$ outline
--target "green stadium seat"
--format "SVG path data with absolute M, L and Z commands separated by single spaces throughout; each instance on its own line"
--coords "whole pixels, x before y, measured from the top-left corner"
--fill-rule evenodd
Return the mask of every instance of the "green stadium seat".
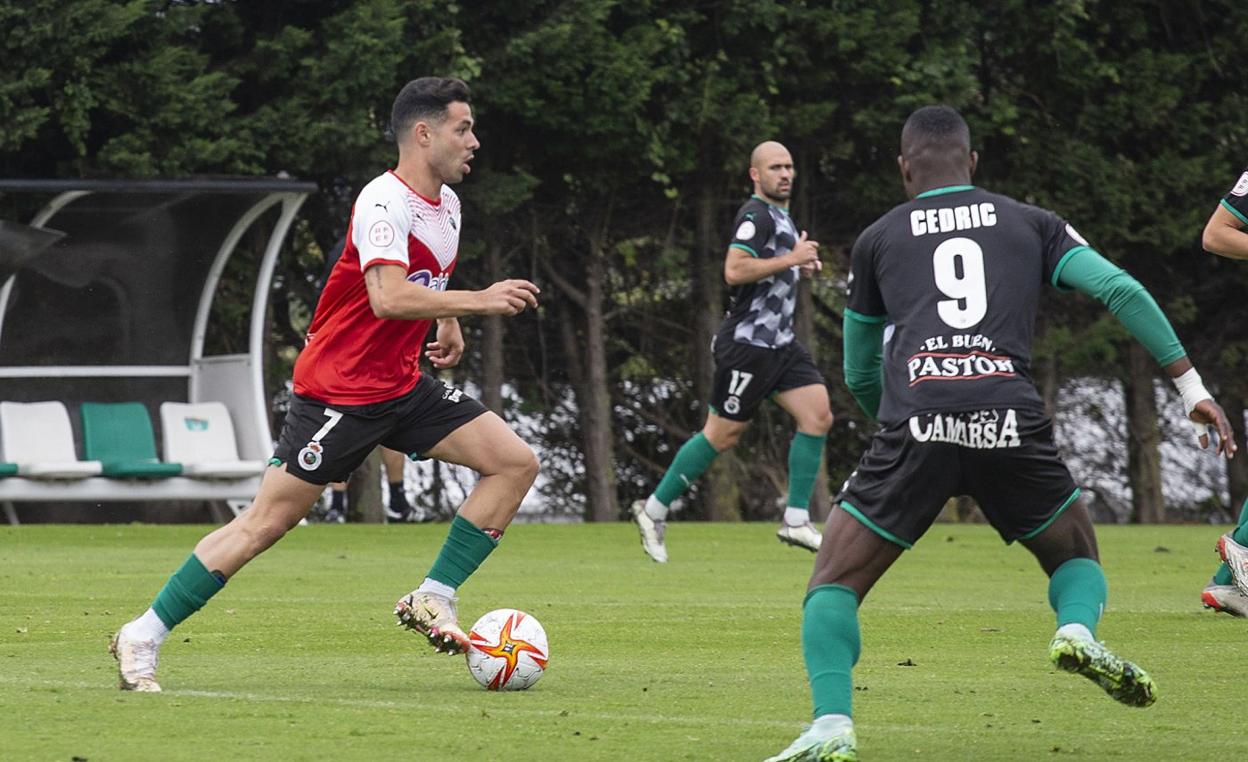
M 80 409 L 85 454 L 87 459 L 100 461 L 103 465 L 102 475 L 115 478 L 156 479 L 178 476 L 182 473 L 182 464 L 163 462 L 158 459 L 154 435 L 150 417 L 145 406 L 140 402 L 106 403 L 85 402 Z

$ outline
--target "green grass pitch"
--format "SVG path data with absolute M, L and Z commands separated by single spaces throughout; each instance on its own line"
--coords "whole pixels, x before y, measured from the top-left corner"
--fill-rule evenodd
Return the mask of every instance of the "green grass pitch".
M 0 757 L 6 760 L 316 760 L 323 759 L 760 760 L 789 744 L 810 716 L 799 643 L 800 604 L 813 556 L 777 543 L 769 525 L 676 524 L 669 531 L 670 564 L 657 566 L 642 555 L 632 525 L 514 526 L 497 552 L 460 592 L 465 624 L 493 607 L 519 607 L 539 617 L 551 638 L 552 664 L 541 682 L 527 693 L 491 694 L 477 687 L 460 658 L 434 655 L 422 639 L 393 625 L 392 603 L 420 580 L 447 531 L 444 526 L 311 526 L 298 529 L 241 573 L 201 612 L 178 628 L 163 648 L 159 695 L 121 694 L 105 643 L 114 629 L 145 606 L 206 528 L 154 526 L 30 526 L 0 529 Z M 863 759 L 1006 760 L 1124 759 L 1228 760 L 1248 758 L 1248 734 L 1240 720 L 1248 623 L 1201 610 L 1197 594 L 1214 568 L 1217 527 L 1102 527 L 1099 534 L 1111 595 L 1100 638 L 1152 671 L 1160 698 L 1149 710 L 1120 707 L 1085 679 L 1053 671 L 1045 657 L 1053 625 L 1043 576 L 1025 549 L 1003 546 L 987 527 L 939 525 L 877 585 L 861 612 L 864 651 L 856 672 L 856 720 Z

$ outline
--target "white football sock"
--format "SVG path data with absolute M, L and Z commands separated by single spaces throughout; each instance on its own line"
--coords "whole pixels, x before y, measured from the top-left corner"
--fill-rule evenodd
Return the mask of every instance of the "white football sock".
M 786 525 L 795 527 L 810 522 L 809 510 L 805 508 L 786 507 L 784 514 L 783 520 Z
M 122 628 L 126 630 L 127 636 L 142 640 L 153 640 L 157 646 L 161 645 L 170 632 L 153 608 L 149 608 L 144 614 L 128 623 Z
M 663 504 L 652 494 L 647 498 L 644 510 L 647 515 L 654 521 L 665 521 L 670 507 Z
M 848 715 L 840 714 L 826 714 L 820 716 L 815 719 L 813 724 L 818 725 L 822 728 L 838 731 L 846 729 L 853 730 L 853 721 Z
M 1094 641 L 1096 639 L 1091 632 L 1085 625 L 1077 623 L 1070 623 L 1059 627 L 1056 634 L 1061 635 L 1074 639 Z
M 448 598 L 453 598 L 456 590 L 452 587 L 436 580 L 426 577 L 419 587 L 417 592 L 422 593 L 430 593 Z

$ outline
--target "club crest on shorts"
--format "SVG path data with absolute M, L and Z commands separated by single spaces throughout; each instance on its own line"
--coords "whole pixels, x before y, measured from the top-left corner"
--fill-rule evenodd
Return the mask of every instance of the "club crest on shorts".
M 301 468 L 306 471 L 313 471 L 320 467 L 323 460 L 323 447 L 319 442 L 311 441 L 298 453 L 298 462 Z
M 737 414 L 740 410 L 740 403 L 739 399 L 735 394 L 727 398 L 724 403 L 723 406 L 725 412 L 731 414 Z
M 443 400 L 447 400 L 453 403 L 459 403 L 463 395 L 463 391 L 444 383 L 444 392 L 442 398 Z

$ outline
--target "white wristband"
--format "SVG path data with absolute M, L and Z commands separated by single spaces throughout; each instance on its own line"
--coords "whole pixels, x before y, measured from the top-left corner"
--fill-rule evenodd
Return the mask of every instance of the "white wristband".
M 1187 414 L 1191 413 L 1199 402 L 1212 399 L 1212 395 L 1204 387 L 1200 376 L 1194 367 L 1173 380 L 1177 389 L 1180 394 Z
M 1189 422 L 1194 429 L 1199 443 L 1200 438 L 1208 436 L 1207 424 L 1191 420 L 1190 416 L 1197 404 L 1205 400 L 1211 400 L 1212 396 L 1206 390 L 1198 373 L 1194 367 L 1173 380 L 1181 396 Z

